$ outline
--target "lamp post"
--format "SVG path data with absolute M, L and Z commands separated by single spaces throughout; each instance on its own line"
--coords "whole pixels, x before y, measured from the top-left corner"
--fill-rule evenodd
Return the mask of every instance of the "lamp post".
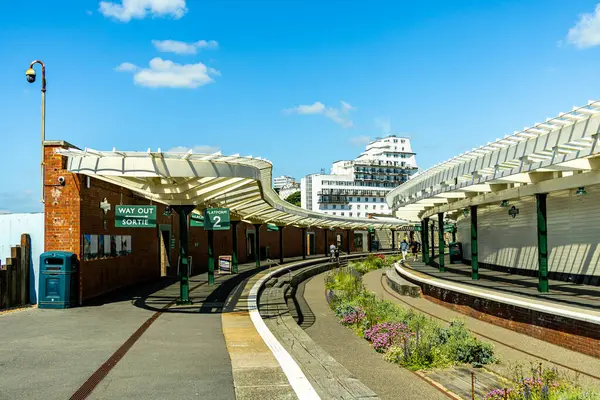
M 44 186 L 44 152 L 45 130 L 45 101 L 46 85 L 45 70 L 45 66 L 43 62 L 39 60 L 36 60 L 31 63 L 29 68 L 26 72 L 26 78 L 29 83 L 34 83 L 36 79 L 36 73 L 33 67 L 36 64 L 40 64 L 42 69 L 42 90 L 41 127 L 41 193 L 41 202 L 44 203 L 45 201 Z

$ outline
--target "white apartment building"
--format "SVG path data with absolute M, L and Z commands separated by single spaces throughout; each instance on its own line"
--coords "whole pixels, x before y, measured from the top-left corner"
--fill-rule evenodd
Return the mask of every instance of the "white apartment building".
M 379 138 L 371 142 L 366 146 L 366 150 L 355 159 L 333 162 L 330 174 L 310 174 L 301 180 L 301 200 L 303 208 L 328 214 L 350 217 L 369 217 L 369 215 L 391 215 L 391 211 L 385 200 L 385 196 L 396 187 L 410 178 L 418 169 L 416 162 L 415 154 L 412 150 L 409 138 L 392 135 L 384 138 Z
M 287 186 L 293 186 L 297 184 L 296 179 L 292 177 L 288 176 L 281 176 L 273 178 L 273 188 L 277 191 Z

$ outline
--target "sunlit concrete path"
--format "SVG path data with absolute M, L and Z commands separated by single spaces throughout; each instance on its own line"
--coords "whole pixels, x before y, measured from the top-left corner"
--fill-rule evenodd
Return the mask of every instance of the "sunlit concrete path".
M 192 305 L 178 306 L 173 303 L 179 293 L 179 285 L 170 279 L 119 291 L 95 300 L 84 307 L 61 310 L 29 309 L 0 316 L 0 331 L 3 335 L 0 350 L 0 399 L 67 399 L 77 393 L 82 399 L 90 390 L 92 399 L 192 399 L 235 399 L 231 361 L 222 331 L 221 313 L 228 295 L 238 283 L 260 271 L 252 264 L 239 265 L 239 274 L 217 275 L 214 286 L 208 286 L 206 273 L 192 277 L 190 282 Z M 114 365 L 112 369 L 106 367 L 105 363 Z

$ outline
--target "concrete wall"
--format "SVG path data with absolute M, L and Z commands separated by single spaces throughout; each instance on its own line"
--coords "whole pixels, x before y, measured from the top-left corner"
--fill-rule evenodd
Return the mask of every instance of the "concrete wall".
M 30 266 L 30 300 L 32 304 L 37 303 L 38 284 L 39 276 L 39 258 L 44 249 L 44 213 L 28 213 L 26 214 L 0 214 L 0 259 L 3 260 L 11 256 L 11 247 L 21 244 L 21 235 L 25 233 L 29 234 L 31 238 L 31 258 L 32 262 Z
M 550 193 L 547 198 L 547 214 L 549 254 L 548 267 L 552 279 L 571 280 L 597 284 L 598 280 L 592 281 L 591 277 L 600 277 L 600 247 L 598 246 L 600 234 L 600 185 L 586 187 L 587 195 L 578 196 L 575 189 Z M 535 274 L 538 268 L 537 251 L 537 218 L 535 197 L 528 197 L 518 200 L 509 200 L 509 207 L 502 207 L 498 204 L 479 206 L 478 215 L 479 259 L 480 263 L 509 268 L 515 268 L 524 273 Z M 467 217 L 461 216 L 458 222 L 458 240 L 463 242 L 464 256 L 466 260 L 471 260 L 470 233 L 470 224 L 471 218 L 470 213 Z M 507 214 L 512 205 L 519 209 L 519 213 L 514 219 Z

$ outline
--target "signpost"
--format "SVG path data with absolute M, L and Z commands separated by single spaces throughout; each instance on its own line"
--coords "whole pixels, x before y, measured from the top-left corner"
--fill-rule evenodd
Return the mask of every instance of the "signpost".
M 193 227 L 204 227 L 204 217 L 201 215 L 197 213 L 191 213 L 190 216 L 190 226 Z
M 219 267 L 218 272 L 221 274 L 231 274 L 232 270 L 231 268 L 232 262 L 232 256 L 219 256 L 218 260 L 219 264 L 218 263 Z
M 211 208 L 204 210 L 204 229 L 209 230 L 230 230 L 230 210 L 227 208 Z
M 413 231 L 418 232 L 420 232 L 422 229 L 423 228 L 419 225 L 414 225 L 413 227 Z
M 115 227 L 128 228 L 152 228 L 156 227 L 156 217 L 157 213 L 156 206 L 125 205 L 117 205 L 115 209 Z

